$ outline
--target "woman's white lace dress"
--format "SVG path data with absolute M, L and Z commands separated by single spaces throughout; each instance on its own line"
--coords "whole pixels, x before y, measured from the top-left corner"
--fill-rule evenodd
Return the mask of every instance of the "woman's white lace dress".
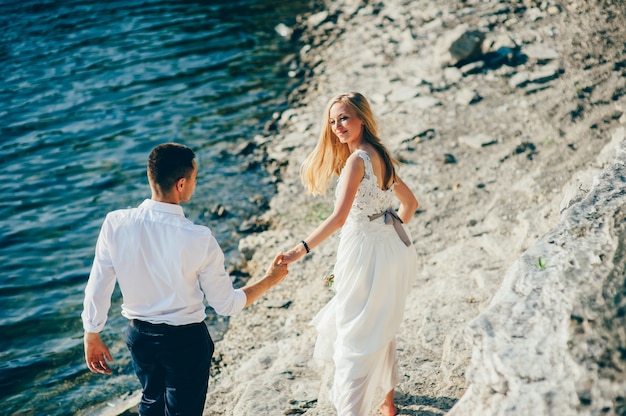
M 416 270 L 416 253 L 413 245 L 406 247 L 391 224 L 385 224 L 383 215 L 371 222 L 369 217 L 389 209 L 395 201 L 392 189 L 385 191 L 379 189 L 368 154 L 359 150 L 358 154 L 364 161 L 365 171 L 348 218 L 341 230 L 336 263 L 333 271 L 336 294 L 312 321 L 318 331 L 315 353 L 316 359 L 333 360 L 335 367 L 333 386 L 329 395 L 340 416 L 366 416 L 382 402 L 386 393 L 394 388 L 398 381 L 396 358 L 395 336 L 403 317 L 406 297 Z

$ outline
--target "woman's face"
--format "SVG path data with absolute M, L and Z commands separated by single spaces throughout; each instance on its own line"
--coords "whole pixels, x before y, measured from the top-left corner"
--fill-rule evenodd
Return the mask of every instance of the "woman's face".
M 332 105 L 329 112 L 329 122 L 333 133 L 338 137 L 340 142 L 347 144 L 357 143 L 362 139 L 363 125 L 362 120 L 358 118 L 355 111 L 348 105 L 341 102 L 339 102 Z

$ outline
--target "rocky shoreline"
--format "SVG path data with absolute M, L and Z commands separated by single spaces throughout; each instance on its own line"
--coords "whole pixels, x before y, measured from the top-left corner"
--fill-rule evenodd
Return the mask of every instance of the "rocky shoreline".
M 332 192 L 324 199 L 304 195 L 298 176 L 299 165 L 316 142 L 322 110 L 328 98 L 341 91 L 358 90 L 370 98 L 386 143 L 403 164 L 399 172 L 419 198 L 422 207 L 410 225 L 420 261 L 398 340 L 401 381 L 396 393 L 400 414 L 420 415 L 559 414 L 622 414 L 624 410 L 624 331 L 607 323 L 620 318 L 623 275 L 623 151 L 615 163 L 616 147 L 624 140 L 622 127 L 626 120 L 626 58 L 624 48 L 623 9 L 610 1 L 525 2 L 462 2 L 390 1 L 371 4 L 349 1 L 332 2 L 324 10 L 303 19 L 301 60 L 305 81 L 292 95 L 293 107 L 276 118 L 274 131 L 256 141 L 267 149 L 274 171 L 280 174 L 278 193 L 263 216 L 270 229 L 242 240 L 239 246 L 253 275 L 260 273 L 276 251 L 288 249 L 332 210 Z M 216 345 L 216 360 L 205 415 L 334 415 L 325 395 L 332 369 L 316 367 L 311 359 L 315 336 L 309 321 L 332 295 L 321 279 L 333 266 L 336 241 L 331 239 L 300 263 L 292 266 L 289 278 L 262 301 L 232 319 L 226 337 Z
M 597 414 L 620 414 L 623 404 L 623 376 L 596 370 L 602 361 L 594 358 L 606 329 L 594 334 L 600 303 L 574 302 L 572 293 L 597 299 L 599 294 L 585 290 L 566 292 L 544 288 L 540 280 L 525 286 L 523 277 L 536 273 L 576 275 L 580 281 L 597 266 L 565 267 L 552 252 L 542 249 L 573 215 L 590 215 L 570 203 L 589 203 L 592 179 L 606 168 L 614 170 L 615 144 L 623 139 L 618 129 L 625 121 L 625 71 L 623 11 L 613 2 L 461 2 L 391 1 L 368 4 L 343 0 L 303 19 L 303 47 L 300 54 L 305 81 L 292 95 L 293 107 L 276 118 L 276 131 L 256 141 L 265 146 L 279 178 L 278 193 L 262 218 L 270 224 L 269 230 L 242 240 L 239 247 L 254 274 L 258 274 L 276 251 L 288 249 L 332 210 L 332 196 L 317 199 L 303 194 L 298 175 L 299 164 L 316 143 L 321 113 L 328 98 L 341 91 L 358 90 L 370 98 L 386 143 L 404 164 L 399 172 L 419 198 L 422 207 L 410 225 L 421 262 L 398 338 L 401 381 L 396 393 L 400 414 Z M 332 268 L 336 241 L 328 241 L 291 270 L 289 278 L 263 301 L 231 320 L 228 333 L 216 347 L 216 361 L 205 415 L 334 414 L 325 396 L 332 369 L 317 368 L 311 360 L 315 334 L 308 322 L 333 294 L 322 284 L 322 276 Z M 603 248 L 600 265 L 609 272 L 618 244 Z M 588 228 L 606 216 L 618 218 L 614 207 L 596 211 Z M 611 347 L 600 351 L 623 351 L 624 339 L 618 332 Z M 558 372 L 571 355 L 578 364 L 575 372 Z M 517 371 L 536 359 L 535 372 Z M 539 318 L 554 315 L 558 306 L 561 314 L 552 321 Z M 567 245 L 599 243 L 566 240 Z M 528 294 L 546 293 L 540 302 Z M 510 289 L 517 294 L 517 303 L 511 303 Z M 520 340 L 512 350 L 510 340 Z M 495 334 L 487 328 L 504 329 Z M 553 359 L 537 360 L 537 355 Z
M 369 97 L 386 144 L 403 163 L 399 172 L 422 204 L 410 226 L 420 261 L 398 340 L 401 381 L 396 394 L 400 415 L 624 414 L 626 336 L 622 327 L 609 325 L 611 319 L 623 319 L 623 248 L 624 152 L 615 150 L 624 140 L 623 126 L 626 122 L 626 60 L 623 6 L 612 1 L 443 1 L 439 2 L 391 0 L 373 3 L 345 0 L 329 2 L 323 10 L 304 17 L 297 31 L 303 44 L 294 73 L 305 76 L 302 86 L 291 95 L 292 108 L 277 116 L 265 136 L 254 139 L 267 153 L 270 171 L 279 176 L 278 192 L 259 221 L 269 229 L 241 240 L 239 248 L 253 277 L 261 273 L 276 252 L 290 248 L 332 211 L 332 190 L 325 199 L 305 195 L 298 176 L 299 166 L 316 143 L 322 111 L 328 99 L 341 91 L 357 90 Z M 323 283 L 323 277 L 333 267 L 336 236 L 291 268 L 286 281 L 249 309 L 230 320 L 228 333 L 216 344 L 215 361 L 205 415 L 334 415 L 325 394 L 333 369 L 316 367 L 311 357 L 316 334 L 308 322 L 333 294 Z

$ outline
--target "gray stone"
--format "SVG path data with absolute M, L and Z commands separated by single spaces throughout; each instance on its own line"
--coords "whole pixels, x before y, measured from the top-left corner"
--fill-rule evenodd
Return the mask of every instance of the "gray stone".
M 444 67 L 457 64 L 458 62 L 476 59 L 482 54 L 482 44 L 485 37 L 484 33 L 478 30 L 472 29 L 466 24 L 461 24 L 450 31 L 438 40 L 435 49 L 435 58 L 439 66 Z
M 468 30 L 463 32 L 460 36 L 453 41 L 449 48 L 449 51 L 452 57 L 457 61 L 467 60 L 475 58 L 482 54 L 482 43 L 485 37 L 484 33 L 478 30 Z

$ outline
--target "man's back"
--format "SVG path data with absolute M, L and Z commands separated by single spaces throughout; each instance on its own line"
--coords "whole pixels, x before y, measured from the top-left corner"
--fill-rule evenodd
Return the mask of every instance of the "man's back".
M 111 245 L 107 248 L 124 298 L 123 315 L 130 319 L 140 319 L 158 323 L 179 324 L 202 321 L 204 317 L 203 293 L 199 290 L 198 279 L 199 271 L 203 269 L 207 260 L 207 252 L 211 247 L 211 231 L 206 227 L 195 225 L 184 217 L 182 208 L 178 205 L 146 201 L 137 208 L 115 211 L 109 214 L 103 226 L 103 232 L 110 233 L 107 238 Z
M 137 208 L 118 210 L 108 214 L 103 224 L 96 248 L 95 260 L 88 290 L 92 287 L 94 291 L 105 290 L 105 296 L 95 297 L 92 306 L 86 315 L 96 327 L 103 326 L 107 316 L 102 314 L 109 308 L 107 293 L 112 292 L 116 278 L 123 296 L 122 314 L 129 319 L 139 319 L 147 322 L 180 325 L 203 321 L 206 316 L 203 300 L 205 294 L 209 304 L 221 315 L 230 315 L 242 309 L 246 300 L 241 290 L 233 291 L 232 282 L 223 265 L 223 253 L 208 227 L 193 224 L 185 218 L 181 205 L 146 200 Z

